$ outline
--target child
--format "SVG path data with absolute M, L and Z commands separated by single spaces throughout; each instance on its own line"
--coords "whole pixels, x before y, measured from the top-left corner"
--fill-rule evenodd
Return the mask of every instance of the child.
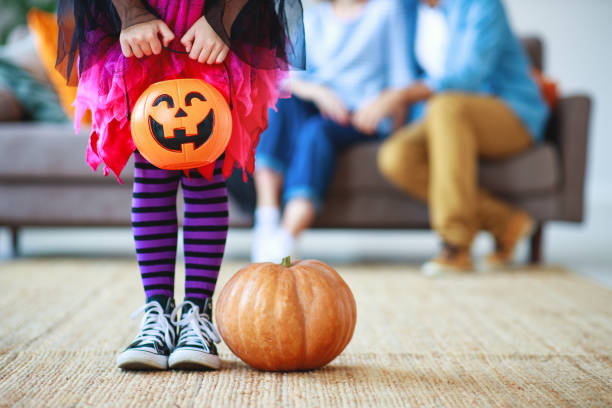
M 77 126 L 85 110 L 92 110 L 92 130 L 87 156 L 88 163 L 95 169 L 102 163 L 106 174 L 112 171 L 118 177 L 130 156 L 134 153 L 135 173 L 132 212 L 132 222 L 137 256 L 146 298 L 141 330 L 137 337 L 118 357 L 117 363 L 122 369 L 218 368 L 220 364 L 215 345 L 220 339 L 212 323 L 212 296 L 224 252 L 228 223 L 228 212 L 225 179 L 237 165 L 245 171 L 253 171 L 255 150 L 261 129 L 267 126 L 267 109 L 275 104 L 279 94 L 277 85 L 290 63 L 298 67 L 304 63 L 300 48 L 303 44 L 300 1 L 246 0 L 152 0 L 148 2 L 137 0 L 89 1 L 61 0 L 58 9 L 59 36 L 58 67 L 73 84 L 77 73 L 72 68 L 78 51 L 78 90 L 75 102 Z M 232 104 L 233 131 L 226 151 L 214 164 L 188 172 L 162 170 L 147 162 L 135 149 L 129 130 L 130 106 L 151 83 L 174 78 L 200 78 L 219 89 Z M 185 302 L 175 308 L 173 297 L 177 233 L 176 195 L 180 182 L 185 203 L 184 234 L 186 279 Z
M 390 123 L 372 123 L 368 118 L 368 112 L 377 106 L 379 97 L 384 90 L 400 88 L 408 84 L 411 78 L 406 43 L 408 33 L 401 0 L 335 0 L 314 5 L 305 15 L 307 70 L 296 74 L 288 86 L 294 98 L 279 102 L 278 112 L 271 114 L 269 128 L 263 134 L 257 152 L 257 168 L 255 174 L 257 197 L 252 260 L 256 262 L 269 261 L 278 262 L 283 257 L 293 253 L 296 237 L 311 224 L 333 174 L 335 159 L 339 152 L 357 143 L 371 141 L 385 136 L 391 129 Z M 281 224 L 280 219 L 281 189 L 282 199 L 286 204 Z

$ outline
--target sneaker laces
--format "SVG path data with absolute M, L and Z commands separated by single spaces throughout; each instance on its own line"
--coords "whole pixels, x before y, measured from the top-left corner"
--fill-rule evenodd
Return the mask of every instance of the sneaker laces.
M 216 343 L 220 343 L 221 339 L 217 330 L 206 313 L 199 314 L 199 306 L 189 301 L 185 301 L 177 306 L 171 315 L 170 319 L 172 323 L 180 327 L 180 340 L 183 340 L 188 343 L 199 341 L 205 344 L 209 343 L 211 340 Z M 185 316 L 184 316 L 178 321 L 177 318 L 178 311 L 181 310 L 184 305 L 190 305 L 191 307 Z
M 142 319 L 140 332 L 133 342 L 134 343 L 138 342 L 138 344 L 156 344 L 163 347 L 163 342 L 159 335 L 161 332 L 163 335 L 163 339 L 171 351 L 174 347 L 174 342 L 171 333 L 173 329 L 161 305 L 155 300 L 144 305 L 132 314 L 131 318 L 134 319 L 141 313 L 146 312 Z

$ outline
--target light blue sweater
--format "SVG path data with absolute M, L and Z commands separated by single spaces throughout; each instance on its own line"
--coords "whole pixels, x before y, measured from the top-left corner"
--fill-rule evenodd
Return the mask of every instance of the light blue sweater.
M 497 96 L 505 101 L 524 123 L 536 141 L 543 140 L 548 113 L 548 108 L 543 99 L 537 86 L 531 77 L 531 67 L 521 44 L 512 32 L 503 7 L 500 0 L 442 0 L 440 7 L 447 19 L 449 31 L 448 51 L 443 75 L 438 78 L 423 77 L 423 73 L 414 57 L 415 32 L 418 0 L 405 0 L 407 8 L 407 20 L 409 25 L 408 42 L 413 76 L 422 78 L 434 92 L 453 91 L 464 91 Z
M 293 77 L 324 85 L 333 90 L 351 111 L 356 109 L 375 98 L 386 88 L 400 88 L 408 85 L 413 77 L 410 67 L 405 35 L 407 29 L 406 18 L 401 0 L 370 0 L 364 6 L 359 15 L 349 20 L 339 18 L 332 9 L 331 3 L 325 2 L 313 5 L 305 11 L 304 18 L 306 41 L 307 70 L 293 73 Z

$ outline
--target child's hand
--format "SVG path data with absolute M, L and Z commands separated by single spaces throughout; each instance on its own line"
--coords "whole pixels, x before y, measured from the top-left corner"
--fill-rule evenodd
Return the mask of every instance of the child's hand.
M 376 131 L 381 121 L 387 117 L 392 117 L 394 120 L 394 127 L 399 127 L 404 120 L 406 108 L 404 104 L 400 103 L 398 91 L 387 90 L 383 92 L 371 102 L 364 105 L 356 110 L 352 118 L 352 125 L 361 132 L 367 134 L 374 134 Z
M 147 22 L 136 24 L 127 28 L 122 30 L 120 34 L 120 42 L 122 51 L 125 57 L 129 57 L 136 56 L 138 59 L 144 56 L 159 55 L 162 49 L 162 44 L 167 47 L 170 42 L 175 38 L 174 34 L 166 24 L 165 22 L 159 19 L 155 19 Z M 158 38 L 161 34 L 162 41 Z
M 222 63 L 225 59 L 229 51 L 229 48 L 212 28 L 204 17 L 200 17 L 181 39 L 181 43 L 183 44 L 191 59 L 196 60 L 201 63 L 214 64 Z

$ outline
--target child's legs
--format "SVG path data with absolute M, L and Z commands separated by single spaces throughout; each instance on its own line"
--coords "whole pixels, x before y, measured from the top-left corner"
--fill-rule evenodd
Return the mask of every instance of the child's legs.
M 256 169 L 254 176 L 257 198 L 257 206 L 262 207 L 279 207 L 280 195 L 282 187 L 283 174 L 291 162 L 298 134 L 303 124 L 311 117 L 317 113 L 316 106 L 293 96 L 292 98 L 279 100 L 276 111 L 270 109 L 268 128 L 261 135 L 256 154 Z
M 184 249 L 186 274 L 185 281 L 185 298 L 205 299 L 213 295 L 225 248 L 228 226 L 228 205 L 226 185 L 221 170 L 223 161 L 218 159 L 213 176 L 210 182 L 195 171 L 190 171 L 190 177 L 182 176 L 182 186 L 185 205 L 184 230 Z
M 323 197 L 333 177 L 337 154 L 354 144 L 367 141 L 374 141 L 377 137 L 364 135 L 353 128 L 339 125 L 331 120 L 318 116 L 310 119 L 302 128 L 297 140 L 293 159 L 287 171 L 285 186 L 284 199 L 287 203 L 283 220 L 283 227 L 295 236 L 312 224 L 316 211 L 322 204 Z
M 174 283 L 174 273 L 176 253 L 178 227 L 176 209 L 176 197 L 180 173 L 176 171 L 169 171 L 160 169 L 147 162 L 137 151 L 134 155 L 135 163 L 135 180 L 133 188 L 132 215 L 132 224 L 136 250 L 136 254 L 140 270 L 146 298 L 156 295 L 161 295 L 173 297 Z

